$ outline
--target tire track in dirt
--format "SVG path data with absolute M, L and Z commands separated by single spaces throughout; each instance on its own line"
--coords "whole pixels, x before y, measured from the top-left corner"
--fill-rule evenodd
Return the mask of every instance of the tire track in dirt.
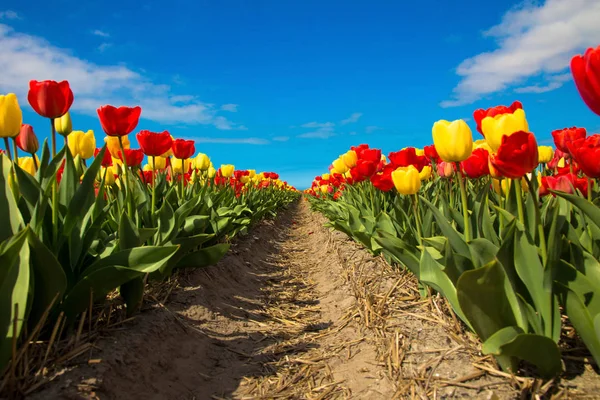
M 152 304 L 133 321 L 106 335 L 96 343 L 97 350 L 63 371 L 55 380 L 31 398 L 164 399 L 345 398 L 368 399 L 388 399 L 393 397 L 394 387 L 383 366 L 375 362 L 377 349 L 372 339 L 363 333 L 350 312 L 355 302 L 351 288 L 345 281 L 342 266 L 336 256 L 326 251 L 330 236 L 304 203 L 295 203 L 274 221 L 264 221 L 247 236 L 235 242 L 227 256 L 215 266 L 182 275 L 167 304 Z M 100 359 L 101 363 L 88 365 L 88 359 Z

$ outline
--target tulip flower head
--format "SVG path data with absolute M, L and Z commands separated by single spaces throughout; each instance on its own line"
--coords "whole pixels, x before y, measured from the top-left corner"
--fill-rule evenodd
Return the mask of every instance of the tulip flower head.
M 436 151 L 442 161 L 449 162 L 458 162 L 463 161 L 471 155 L 473 145 L 471 130 L 464 120 L 458 120 L 451 122 L 445 120 L 441 120 L 434 123 L 432 130 L 432 135 Z
M 473 116 L 476 123 L 476 127 L 478 132 L 484 135 L 481 124 L 483 119 L 487 117 L 494 117 L 503 114 L 510 114 L 514 113 L 518 109 L 522 109 L 523 107 L 521 102 L 515 101 L 508 107 L 502 105 L 489 108 L 490 109 L 478 109 L 474 111 Z
M 409 195 L 416 194 L 419 190 L 421 186 L 421 180 L 419 174 L 419 172 L 414 166 L 410 165 L 407 167 L 401 167 L 390 173 L 394 185 L 396 189 L 400 194 Z
M 494 154 L 501 145 L 503 136 L 510 136 L 516 132 L 523 131 L 528 132 L 529 130 L 528 124 L 524 110 L 519 108 L 512 113 L 499 114 L 493 117 L 489 116 L 484 118 L 481 122 L 481 128 L 487 142 Z
M 350 150 L 342 155 L 341 157 L 345 165 L 349 168 L 356 166 L 357 160 L 357 154 L 354 150 Z
M 207 155 L 203 153 L 200 153 L 195 157 L 194 162 L 194 167 L 199 170 L 204 171 L 208 170 L 210 167 L 210 159 Z
M 87 160 L 93 156 L 96 148 L 96 141 L 93 130 L 88 130 L 87 132 L 79 131 L 73 131 L 67 138 L 67 143 L 73 157 L 80 156 L 81 159 Z
M 102 128 L 107 135 L 112 137 L 125 136 L 132 132 L 138 124 L 142 109 L 138 106 L 134 107 L 128 107 L 122 106 L 117 108 L 110 105 L 105 105 L 97 109 L 98 114 Z
M 228 164 L 224 164 L 226 165 L 221 165 L 220 169 L 221 173 L 221 176 L 228 178 L 229 178 L 234 175 L 233 174 L 235 169 L 234 165 Z
M 590 110 L 600 116 L 600 46 L 593 48 L 588 48 L 583 55 L 577 55 L 572 58 L 570 65 L 574 81 L 581 97 Z
M 44 117 L 52 119 L 60 118 L 68 112 L 73 102 L 73 93 L 67 80 L 59 82 L 50 80 L 42 81 L 31 80 L 29 85 L 28 100 L 35 112 Z
M 167 159 L 163 157 L 151 157 L 147 159 L 150 166 L 154 171 L 159 170 L 164 170 L 167 166 Z
M 531 132 L 520 131 L 506 136 L 502 136 L 502 143 L 496 154 L 490 157 L 491 164 L 502 176 L 514 179 L 518 179 L 531 172 L 538 164 L 538 148 L 536 138 Z
M 107 144 L 108 150 L 113 158 L 118 158 L 121 150 L 118 137 L 106 136 L 104 139 L 105 143 Z M 121 137 L 122 144 L 124 149 L 130 149 L 130 142 L 128 136 Z
M 541 163 L 545 164 L 549 162 L 553 159 L 554 152 L 552 147 L 550 146 L 538 146 L 538 162 Z
M 335 160 L 334 160 L 332 165 L 333 167 L 332 171 L 339 174 L 343 174 L 349 170 L 349 168 L 344 162 L 342 157 L 339 158 Z
M 149 156 L 160 156 L 167 152 L 171 149 L 173 141 L 171 136 L 168 131 L 164 131 L 161 133 L 157 133 L 151 132 L 147 130 L 141 130 L 136 136 L 141 149 L 145 155 Z
M 39 148 L 39 142 L 33 130 L 32 126 L 27 124 L 23 124 L 20 130 L 19 134 L 15 139 L 17 146 L 23 151 L 32 154 L 37 152 Z
M 22 118 L 22 112 L 19 106 L 17 97 L 13 92 L 6 95 L 0 95 L 0 137 L 7 138 L 16 137 L 21 132 Z
M 584 128 L 571 127 L 573 128 L 566 128 L 558 130 L 554 130 L 552 134 L 556 147 L 566 154 L 570 154 L 570 150 L 569 146 L 574 142 L 580 139 L 584 139 L 587 135 L 587 130 Z
M 175 158 L 182 159 L 187 159 L 192 157 L 195 152 L 195 145 L 193 140 L 177 139 L 173 141 L 172 148 L 173 154 Z
M 54 125 L 56 132 L 57 132 L 63 136 L 68 136 L 72 131 L 72 122 L 69 111 L 62 116 L 54 120 Z

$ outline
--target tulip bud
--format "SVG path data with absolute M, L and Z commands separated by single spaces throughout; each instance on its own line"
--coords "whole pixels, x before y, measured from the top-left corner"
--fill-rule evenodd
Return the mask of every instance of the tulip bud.
M 453 176 L 454 170 L 454 164 L 449 162 L 445 162 L 443 161 L 437 164 L 437 172 L 440 177 L 445 178 L 449 178 Z
M 425 165 L 419 174 L 419 176 L 422 181 L 430 179 L 432 174 L 432 167 L 428 165 L 426 167 Z
M 551 161 L 553 157 L 554 154 L 553 149 L 551 146 L 538 146 L 538 162 L 541 163 L 547 163 Z
M 166 168 L 166 158 L 162 157 L 148 157 L 148 162 L 150 166 L 153 170 L 162 170 Z
M 33 130 L 32 126 L 24 123 L 21 127 L 19 135 L 15 139 L 17 146 L 23 151 L 32 154 L 37 152 L 39 148 L 39 142 Z
M 113 158 L 119 158 L 121 150 L 119 142 L 119 136 L 106 136 L 104 139 L 107 145 L 108 150 Z M 128 136 L 121 136 L 122 143 L 124 149 L 130 149 L 130 142 Z
M 352 168 L 356 166 L 357 160 L 358 159 L 357 154 L 354 150 L 351 150 L 342 155 L 342 158 L 344 162 L 348 168 Z
M 96 146 L 96 141 L 93 130 L 89 130 L 85 133 L 82 131 L 73 131 L 67 138 L 67 142 L 69 149 L 74 157 L 78 155 L 83 159 L 88 159 L 92 157 L 94 153 Z
M 215 168 L 211 166 L 207 171 L 207 174 L 208 178 L 214 178 L 216 174 L 216 172 Z
M 411 165 L 407 167 L 401 167 L 392 172 L 391 175 L 392 180 L 396 189 L 400 194 L 409 195 L 416 194 L 419 190 L 421 186 L 421 181 L 418 170 L 413 166 Z
M 0 138 L 16 137 L 20 133 L 22 122 L 22 112 L 19 106 L 17 97 L 13 92 L 6 95 L 0 95 Z
M 348 171 L 349 168 L 346 165 L 341 157 L 340 157 L 333 162 L 333 169 L 332 169 L 335 173 L 342 174 L 343 174 Z
M 70 115 L 70 113 L 68 112 L 61 117 L 55 119 L 54 121 L 55 131 L 64 136 L 68 136 L 72 131 L 72 123 Z
M 441 160 L 448 162 L 458 162 L 466 160 L 471 154 L 473 149 L 472 134 L 470 129 L 464 120 L 458 120 L 451 122 L 445 120 L 441 120 L 434 123 L 432 130 L 432 135 L 435 148 Z
M 36 172 L 36 163 L 39 167 L 39 159 L 36 155 L 36 162 L 33 161 L 35 160 L 31 157 L 19 157 L 18 159 L 18 163 L 19 167 L 31 175 L 34 176 Z
M 254 178 L 256 175 L 256 170 L 251 169 L 247 171 L 250 173 L 248 174 L 250 175 L 248 175 L 250 179 Z
M 200 153 L 194 158 L 195 168 L 199 170 L 204 171 L 208 170 L 210 166 L 210 161 L 209 157 L 205 154 L 204 153 Z
M 221 165 L 221 168 L 220 168 L 222 176 L 228 178 L 232 176 L 235 170 L 234 165 L 228 164 L 226 165 Z
M 173 156 L 171 163 L 173 173 L 186 173 L 189 169 L 192 163 L 192 160 L 188 158 L 184 160 L 174 157 Z M 183 170 L 182 167 L 182 161 L 184 161 Z
M 528 124 L 524 110 L 519 108 L 515 110 L 512 114 L 500 114 L 493 117 L 485 117 L 481 122 L 481 127 L 486 140 L 490 147 L 493 153 L 495 153 L 501 145 L 503 136 L 509 136 L 516 132 L 523 131 L 528 132 L 529 130 Z

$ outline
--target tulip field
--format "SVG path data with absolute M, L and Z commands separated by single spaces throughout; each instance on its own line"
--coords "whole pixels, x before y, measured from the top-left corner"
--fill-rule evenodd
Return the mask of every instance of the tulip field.
M 0 95 L 0 133 L 4 146 L 0 156 L 0 323 L 0 394 L 17 398 L 36 390 L 35 378 L 47 366 L 49 354 L 56 363 L 63 359 L 55 341 L 78 341 L 84 328 L 92 337 L 92 315 L 110 300 L 118 299 L 124 319 L 137 315 L 143 306 L 148 286 L 168 285 L 179 273 L 218 264 L 236 240 L 247 237 L 258 223 L 300 203 L 302 195 L 313 212 L 324 215 L 328 227 L 341 232 L 397 270 L 406 271 L 416 278 L 421 299 L 444 298 L 452 308 L 448 311 L 464 331 L 476 336 L 481 355 L 493 359 L 500 374 L 551 380 L 565 372 L 564 358 L 575 340 L 586 363 L 600 365 L 600 137 L 576 126 L 552 131 L 554 146 L 539 146 L 522 102 L 474 110 L 475 133 L 464 120 L 434 122 L 431 132 L 432 144 L 421 148 L 407 147 L 386 155 L 366 144 L 355 145 L 332 162 L 328 172 L 316 177 L 304 194 L 280 179 L 277 173 L 235 169 L 234 165 L 214 166 L 207 154 L 197 153 L 194 141 L 174 138 L 170 133 L 137 129 L 143 108 L 100 106 L 96 112 L 105 135 L 74 129 L 69 110 L 76 99 L 67 81 L 31 81 L 27 99 L 19 99 L 13 94 Z M 600 46 L 572 59 L 571 72 L 584 103 L 600 116 Z M 20 108 L 25 100 L 38 115 L 48 119 L 48 139 L 39 144 L 40 129 L 24 122 Z M 313 382 L 308 386 L 320 393 L 324 388 Z M 42 342 L 46 351 L 31 351 Z M 140 148 L 131 148 L 134 134 Z M 290 326 L 296 322 L 277 317 Z

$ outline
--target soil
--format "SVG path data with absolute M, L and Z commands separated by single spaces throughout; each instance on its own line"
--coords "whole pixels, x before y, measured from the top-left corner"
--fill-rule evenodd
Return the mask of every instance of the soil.
M 456 320 L 444 299 L 434 296 L 421 297 L 416 280 L 408 273 L 394 269 L 382 259 L 371 255 L 344 235 L 323 227 L 326 221 L 321 215 L 311 212 L 305 201 L 290 206 L 274 220 L 263 221 L 246 236 L 235 241 L 229 253 L 216 265 L 181 275 L 167 302 L 150 302 L 137 318 L 106 334 L 95 343 L 93 352 L 75 359 L 51 382 L 29 398 L 38 399 L 328 399 L 463 398 L 499 399 L 528 398 L 534 393 L 565 398 L 593 398 L 600 390 L 600 380 L 588 365 L 566 383 L 551 382 L 543 386 L 540 380 L 503 377 L 491 358 L 480 355 L 480 343 Z

